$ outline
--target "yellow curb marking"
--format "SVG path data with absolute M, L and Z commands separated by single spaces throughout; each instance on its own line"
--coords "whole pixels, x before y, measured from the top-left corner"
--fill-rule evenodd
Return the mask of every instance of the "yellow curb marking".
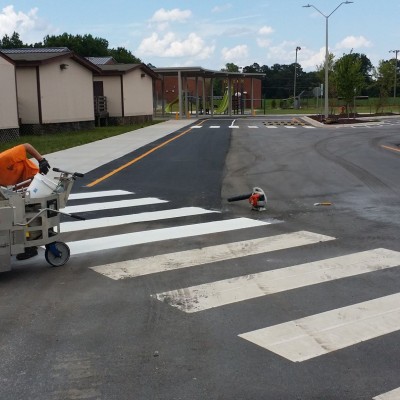
M 159 149 L 165 146 L 171 142 L 181 137 L 186 134 L 192 130 L 192 128 L 190 128 L 185 131 L 177 135 L 170 139 L 169 139 L 148 151 L 139 156 L 132 160 L 117 168 L 103 176 L 86 185 L 86 187 L 92 187 L 110 177 L 144 158 Z M 201 125 L 204 121 L 202 121 L 197 125 Z

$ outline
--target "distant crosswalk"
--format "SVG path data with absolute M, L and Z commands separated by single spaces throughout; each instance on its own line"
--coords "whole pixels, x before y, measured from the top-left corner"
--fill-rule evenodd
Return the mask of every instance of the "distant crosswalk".
M 257 125 L 246 125 L 241 122 L 240 125 L 234 124 L 229 125 L 229 128 L 233 128 L 236 129 L 240 128 L 249 129 L 295 129 L 299 130 L 308 129 L 316 129 L 317 127 L 313 125 L 306 123 L 297 121 L 293 122 L 289 120 L 281 121 L 271 121 L 263 122 L 263 124 Z M 332 125 L 324 126 L 330 129 L 357 128 L 380 128 L 386 126 L 395 126 L 400 124 L 400 121 L 394 120 L 382 120 L 378 121 L 359 123 L 353 123 Z M 219 129 L 223 127 L 222 125 L 195 125 L 190 127 L 192 129 Z
M 246 239 L 170 252 L 142 258 L 136 258 L 90 267 L 93 271 L 113 280 L 130 279 L 180 270 L 211 264 L 217 268 L 222 262 L 275 252 L 298 248 L 309 249 L 335 242 L 337 238 L 307 231 L 288 232 L 275 235 L 268 232 L 270 221 L 253 218 L 226 218 L 222 212 L 196 207 L 174 208 L 167 200 L 150 197 L 139 198 L 133 193 L 125 191 L 103 191 L 71 195 L 66 212 L 85 213 L 87 221 L 70 221 L 61 223 L 61 232 L 68 232 L 72 238 L 75 232 L 87 232 L 84 239 L 68 242 L 72 257 L 78 257 L 83 254 L 169 240 L 178 240 L 228 232 L 239 232 L 246 230 Z M 382 248 L 374 248 L 364 251 L 352 252 L 332 257 L 276 269 L 265 268 L 262 272 L 241 275 L 188 287 L 171 287 L 166 291 L 148 294 L 155 300 L 163 302 L 165 306 L 191 314 L 213 309 L 222 311 L 225 307 L 282 292 L 292 293 L 296 289 L 373 273 L 400 267 L 400 252 Z M 281 324 L 263 327 L 246 332 L 232 332 L 233 335 L 293 362 L 301 362 L 400 330 L 400 292 L 390 295 L 352 304 L 325 312 L 287 321 L 283 314 Z M 122 226 L 146 221 L 150 229 L 107 236 L 91 237 L 91 233 L 101 228 Z M 118 215 L 111 217 L 102 215 L 102 211 L 119 209 Z M 374 399 L 395 399 L 389 392 Z M 166 227 L 151 226 L 156 221 L 165 221 Z M 196 223 L 188 223 L 187 218 L 196 216 Z M 252 230 L 259 228 L 250 240 Z M 162 205 L 162 209 L 154 211 L 154 207 Z M 147 211 L 142 209 L 151 205 L 152 209 Z M 394 389 L 394 396 L 399 394 L 399 389 Z M 207 216 L 214 216 L 211 222 Z

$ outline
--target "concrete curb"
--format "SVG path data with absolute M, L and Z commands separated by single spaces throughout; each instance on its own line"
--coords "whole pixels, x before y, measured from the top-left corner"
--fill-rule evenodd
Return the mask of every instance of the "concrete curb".
M 52 167 L 57 167 L 63 170 L 74 172 L 86 173 L 98 167 L 121 157 L 144 146 L 170 134 L 178 130 L 196 122 L 198 119 L 190 119 L 186 120 L 170 120 L 115 136 L 83 145 L 44 155 Z M 59 175 L 51 170 L 47 176 L 51 178 Z
M 352 125 L 351 123 L 349 124 L 325 124 L 317 121 L 307 116 L 301 116 L 303 117 L 299 117 L 302 119 L 313 126 L 323 128 L 333 128 L 348 127 Z M 372 118 L 376 121 L 372 121 L 364 122 L 353 124 L 356 126 L 369 126 L 378 125 L 382 123 L 380 122 L 375 120 L 377 120 L 389 118 L 399 118 L 399 116 L 385 116 L 379 117 L 381 116 Z M 358 117 L 358 119 L 363 118 L 365 117 Z

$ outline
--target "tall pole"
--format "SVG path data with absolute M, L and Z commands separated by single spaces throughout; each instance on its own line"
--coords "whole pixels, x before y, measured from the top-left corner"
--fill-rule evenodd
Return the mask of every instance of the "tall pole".
M 388 52 L 392 52 L 395 53 L 395 68 L 394 85 L 394 99 L 396 99 L 396 95 L 397 79 L 397 57 L 400 50 L 391 50 Z
M 297 46 L 296 49 L 295 65 L 294 80 L 294 89 L 293 93 L 294 101 L 294 108 L 297 108 L 296 99 L 296 82 L 297 72 L 296 74 L 297 66 L 297 53 L 300 49 L 301 51 L 301 47 Z
M 331 15 L 342 5 L 345 4 L 350 4 L 354 2 L 352 1 L 344 1 L 339 4 L 328 16 L 323 13 L 317 8 L 314 5 L 308 4 L 304 6 L 305 8 L 312 7 L 326 19 L 326 37 L 325 68 L 325 85 L 324 90 L 325 96 L 324 113 L 325 119 L 328 118 L 329 113 L 328 104 L 329 99 L 328 86 L 328 73 L 329 61 L 328 38 L 328 20 Z
M 329 78 L 328 73 L 329 75 L 329 60 L 328 39 L 328 23 L 329 17 L 325 17 L 326 21 L 326 43 L 325 48 L 326 46 L 325 59 L 325 78 L 324 99 L 324 112 L 325 120 L 328 118 L 329 114 L 329 91 L 328 93 Z

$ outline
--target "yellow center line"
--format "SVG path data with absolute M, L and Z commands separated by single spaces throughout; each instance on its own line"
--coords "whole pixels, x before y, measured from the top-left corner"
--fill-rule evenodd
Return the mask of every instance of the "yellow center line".
M 386 149 L 391 150 L 398 152 L 400 152 L 400 149 L 398 148 L 393 147 L 384 145 L 381 145 L 381 147 Z
M 86 185 L 86 187 L 92 187 L 112 176 L 142 159 L 159 149 L 165 146 L 171 142 L 181 137 L 186 134 L 192 130 L 192 128 L 190 128 L 175 136 L 174 137 L 163 142 L 157 146 L 139 156 L 132 160 L 117 168 L 103 176 L 97 179 Z M 202 121 L 197 125 L 201 125 L 204 121 Z

